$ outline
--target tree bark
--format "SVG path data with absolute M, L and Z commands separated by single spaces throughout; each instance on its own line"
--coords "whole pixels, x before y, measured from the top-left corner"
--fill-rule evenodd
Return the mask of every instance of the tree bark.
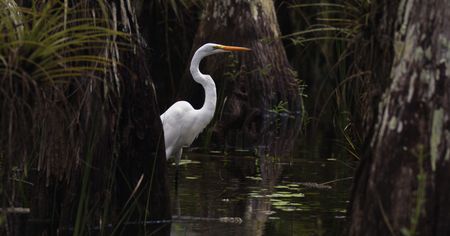
M 354 52 L 354 61 L 350 69 L 353 75 L 359 74 L 357 82 L 361 92 L 361 94 L 354 92 L 356 96 L 361 97 L 353 104 L 352 111 L 352 117 L 358 133 L 362 138 L 362 140 L 369 140 L 375 125 L 378 109 L 378 105 L 384 92 L 388 87 L 390 83 L 389 74 L 390 73 L 394 57 L 393 39 L 395 31 L 398 26 L 396 20 L 397 10 L 399 6 L 399 1 L 389 1 L 381 0 L 372 2 L 369 14 L 369 19 L 367 25 L 357 37 L 351 47 Z
M 396 21 L 395 35 L 393 41 L 394 54 L 393 65 L 390 75 L 392 81 L 381 102 L 376 124 L 370 145 L 357 171 L 352 198 L 350 235 L 450 235 L 450 191 L 450 110 L 450 43 L 450 3 L 445 0 L 406 0 L 401 2 L 390 12 L 396 14 L 382 13 L 387 17 L 383 24 Z M 388 4 L 387 1 L 379 0 L 379 5 Z M 388 24 L 380 27 L 390 27 Z
M 136 78 L 124 82 L 125 88 L 123 99 L 123 111 L 121 117 L 121 151 L 118 165 L 121 170 L 116 172 L 119 180 L 118 194 L 121 198 L 118 205 L 119 210 L 129 209 L 133 210 L 128 219 L 134 222 L 142 222 L 152 220 L 166 220 L 171 218 L 170 200 L 164 141 L 160 112 L 157 102 L 155 87 L 152 80 L 149 69 L 150 53 L 150 48 L 144 46 L 149 40 L 149 34 L 140 34 L 141 30 L 145 32 L 152 31 L 147 24 L 150 16 L 142 12 L 137 16 L 136 9 L 126 7 L 127 16 L 121 16 L 129 18 L 124 22 L 130 22 L 129 27 L 137 38 L 144 41 L 137 41 L 137 53 L 129 53 L 122 56 L 122 60 L 126 62 L 128 68 L 121 71 L 122 78 Z M 145 223 L 130 229 L 123 228 L 128 234 L 132 232 L 137 235 L 147 232 L 158 232 L 157 235 L 169 235 L 170 228 L 155 224 L 146 225 Z M 143 8 L 147 9 L 151 1 L 143 1 Z M 116 2 L 126 2 L 120 0 Z
M 261 134 L 267 132 L 266 127 L 267 120 L 271 119 L 269 110 L 282 107 L 290 111 L 290 114 L 298 114 L 302 105 L 299 90 L 299 83 L 287 60 L 285 51 L 279 38 L 280 32 L 272 0 L 258 0 L 254 1 L 240 0 L 233 0 L 229 1 L 208 1 L 193 44 L 192 53 L 204 43 L 211 42 L 229 45 L 245 46 L 251 48 L 252 52 L 235 54 L 228 56 L 222 54 L 206 58 L 201 72 L 211 74 L 217 83 L 219 97 L 216 112 L 216 118 L 213 122 L 215 142 L 226 143 L 233 146 L 249 147 L 261 142 Z M 202 106 L 203 100 L 203 89 L 193 81 L 190 75 L 184 78 L 182 85 L 184 95 L 188 94 L 196 107 Z

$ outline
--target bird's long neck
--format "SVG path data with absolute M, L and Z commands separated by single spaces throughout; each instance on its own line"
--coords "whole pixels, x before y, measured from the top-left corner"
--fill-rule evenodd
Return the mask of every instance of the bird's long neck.
M 201 52 L 197 51 L 194 55 L 191 62 L 190 71 L 195 81 L 203 86 L 205 94 L 205 98 L 204 103 L 200 111 L 201 111 L 208 115 L 209 118 L 212 118 L 214 114 L 217 100 L 216 87 L 214 81 L 211 76 L 207 75 L 201 73 L 199 67 L 201 61 L 206 55 Z

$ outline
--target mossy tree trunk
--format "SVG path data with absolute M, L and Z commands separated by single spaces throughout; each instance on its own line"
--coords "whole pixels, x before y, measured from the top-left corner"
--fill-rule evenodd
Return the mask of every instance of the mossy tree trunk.
M 450 234 L 450 176 L 450 28 L 450 3 L 445 0 L 419 1 L 407 0 L 400 2 L 395 8 L 381 14 L 385 17 L 380 27 L 391 27 L 388 22 L 396 22 L 395 33 L 393 40 L 394 58 L 390 74 L 391 84 L 383 96 L 370 146 L 366 150 L 366 154 L 361 162 L 356 175 L 352 198 L 350 235 L 446 235 Z M 379 0 L 376 5 L 388 5 L 389 1 Z
M 201 69 L 203 73 L 212 75 L 217 85 L 219 96 L 215 122 L 213 122 L 214 140 L 222 144 L 226 143 L 233 146 L 242 146 L 247 147 L 260 143 L 262 138 L 261 134 L 270 133 L 265 127 L 271 109 L 277 108 L 280 113 L 288 110 L 294 114 L 298 113 L 301 108 L 301 99 L 299 91 L 299 83 L 294 72 L 288 62 L 280 38 L 280 32 L 272 0 L 262 0 L 248 1 L 244 0 L 212 1 L 207 2 L 192 48 L 192 53 L 205 43 L 211 42 L 229 45 L 235 45 L 249 47 L 253 51 L 246 53 L 238 53 L 230 55 L 220 54 L 206 58 Z M 195 106 L 199 107 L 203 102 L 203 89 L 193 81 L 190 75 L 184 77 L 182 91 L 183 96 L 190 95 Z

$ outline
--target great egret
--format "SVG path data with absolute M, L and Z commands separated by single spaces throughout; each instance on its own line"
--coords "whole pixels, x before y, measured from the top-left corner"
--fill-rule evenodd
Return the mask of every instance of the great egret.
M 186 146 L 190 146 L 194 140 L 205 127 L 206 127 L 213 117 L 215 110 L 217 97 L 215 83 L 211 76 L 200 72 L 199 67 L 201 60 L 205 57 L 213 54 L 232 51 L 250 51 L 250 48 L 223 45 L 211 43 L 207 43 L 198 49 L 193 56 L 190 67 L 190 71 L 192 76 L 195 81 L 203 86 L 205 93 L 205 98 L 203 106 L 199 109 L 194 109 L 191 104 L 185 101 L 179 101 L 175 103 L 160 116 L 163 126 L 167 160 L 173 156 L 175 157 L 176 165 L 178 166 L 182 153 L 182 148 Z

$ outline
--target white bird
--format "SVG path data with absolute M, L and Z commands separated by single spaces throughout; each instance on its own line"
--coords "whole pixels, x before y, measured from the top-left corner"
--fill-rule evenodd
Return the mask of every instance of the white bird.
M 213 54 L 232 51 L 250 51 L 250 49 L 243 47 L 227 46 L 211 43 L 207 43 L 198 49 L 193 56 L 190 67 L 190 71 L 192 76 L 195 81 L 203 86 L 205 93 L 205 98 L 203 106 L 199 109 L 194 109 L 191 104 L 185 101 L 179 101 L 175 103 L 170 107 L 160 116 L 163 126 L 165 144 L 166 158 L 175 157 L 176 165 L 178 166 L 182 153 L 182 148 L 191 145 L 194 140 L 209 123 L 213 117 L 215 112 L 217 96 L 215 83 L 211 76 L 200 72 L 199 67 L 201 60 L 205 57 Z

